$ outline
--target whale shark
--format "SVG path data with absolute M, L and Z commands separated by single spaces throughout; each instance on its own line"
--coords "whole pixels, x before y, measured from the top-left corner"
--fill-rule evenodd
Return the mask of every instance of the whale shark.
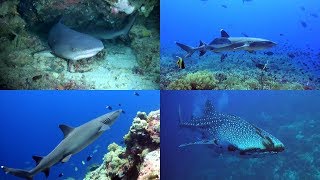
M 184 56 L 186 57 L 184 58 L 191 57 L 194 52 L 198 51 L 200 52 L 200 56 L 203 56 L 207 51 L 211 51 L 216 53 L 229 51 L 233 51 L 244 50 L 249 52 L 253 52 L 257 50 L 263 50 L 269 48 L 270 48 L 276 45 L 276 43 L 272 41 L 266 39 L 250 37 L 230 37 L 228 33 L 224 30 L 222 28 L 221 33 L 221 37 L 216 38 L 209 43 L 208 44 L 201 41 L 198 47 L 193 47 L 177 42 L 175 42 L 177 46 L 178 46 L 182 49 L 188 53 Z
M 200 145 L 207 145 L 211 147 L 216 152 L 221 154 L 228 152 L 237 155 L 241 157 L 260 157 L 265 155 L 274 154 L 284 151 L 285 147 L 283 143 L 278 139 L 269 133 L 262 129 L 252 124 L 240 117 L 223 113 L 217 112 L 211 101 L 207 100 L 203 109 L 203 114 L 198 117 L 192 117 L 191 120 L 185 121 L 182 120 L 182 113 L 179 105 L 179 117 L 180 121 L 179 123 L 180 127 L 190 128 L 192 129 L 196 128 L 202 133 L 204 138 L 198 141 L 189 143 L 182 144 L 178 147 L 182 148 L 187 146 Z
M 40 172 L 44 172 L 46 177 L 49 177 L 50 167 L 60 162 L 64 163 L 68 161 L 71 156 L 79 152 L 96 140 L 99 137 L 107 130 L 110 129 L 111 125 L 116 121 L 122 112 L 121 109 L 103 115 L 96 118 L 84 124 L 74 128 L 73 127 L 61 124 L 59 127 L 63 133 L 64 138 L 46 157 L 36 156 L 31 157 L 36 161 L 36 167 L 30 170 L 26 170 L 11 168 L 5 166 L 1 166 L 1 168 L 5 173 L 30 180 L 32 180 L 35 175 Z

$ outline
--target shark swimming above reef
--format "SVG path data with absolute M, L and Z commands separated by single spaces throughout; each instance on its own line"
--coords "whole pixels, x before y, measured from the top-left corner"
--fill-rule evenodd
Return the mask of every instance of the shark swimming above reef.
M 179 106 L 180 127 L 195 128 L 206 134 L 205 138 L 199 141 L 180 145 L 179 147 L 184 147 L 194 145 L 210 145 L 216 152 L 220 153 L 229 152 L 240 156 L 241 157 L 258 157 L 263 155 L 274 154 L 284 151 L 285 148 L 283 143 L 275 137 L 270 134 L 262 129 L 261 129 L 241 118 L 236 116 L 225 114 L 220 113 L 216 111 L 211 101 L 207 100 L 203 112 L 203 116 L 195 118 L 194 116 L 191 120 L 187 122 L 183 122 L 181 118 L 182 117 L 180 108 Z
M 60 162 L 64 163 L 68 161 L 71 156 L 79 152 L 96 140 L 99 137 L 107 130 L 111 128 L 109 127 L 117 120 L 122 111 L 121 109 L 103 115 L 92 120 L 82 125 L 75 128 L 70 127 L 66 125 L 59 125 L 59 127 L 62 131 L 64 135 L 64 139 L 45 157 L 35 156 L 31 157 L 36 161 L 36 167 L 28 171 L 26 170 L 10 168 L 5 166 L 1 166 L 1 168 L 5 173 L 30 180 L 32 180 L 35 175 L 40 172 L 44 172 L 46 177 L 49 177 L 50 167 Z
M 49 32 L 48 41 L 49 46 L 53 54 L 64 59 L 75 61 L 86 58 L 92 57 L 96 55 L 100 51 L 104 49 L 104 45 L 103 45 L 102 41 L 90 35 L 75 31 L 75 30 L 71 29 L 63 24 L 62 24 L 61 20 L 53 26 Z
M 187 53 L 184 58 L 191 57 L 194 52 L 198 51 L 200 52 L 200 56 L 202 56 L 208 51 L 216 52 L 216 53 L 229 51 L 233 51 L 244 50 L 249 52 L 253 52 L 257 50 L 263 50 L 269 48 L 270 48 L 276 45 L 276 43 L 266 39 L 250 37 L 230 37 L 228 33 L 222 29 L 221 32 L 221 37 L 217 38 L 216 38 L 208 44 L 207 44 L 202 41 L 200 41 L 200 45 L 197 47 L 193 47 L 177 42 L 175 42 L 180 48 L 187 52 Z

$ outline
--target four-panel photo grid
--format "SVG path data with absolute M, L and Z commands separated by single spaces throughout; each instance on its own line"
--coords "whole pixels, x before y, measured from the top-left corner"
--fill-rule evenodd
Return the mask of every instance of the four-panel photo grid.
M 215 0 L 0 0 L 0 138 L 0 180 L 161 180 L 212 180 L 320 180 L 320 15 L 320 2 L 316 0 Z

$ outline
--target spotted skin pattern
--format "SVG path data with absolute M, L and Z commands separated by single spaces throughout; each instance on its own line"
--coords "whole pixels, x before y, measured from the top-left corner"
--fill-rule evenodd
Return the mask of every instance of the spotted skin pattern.
M 180 126 L 185 127 L 191 127 L 196 128 L 209 134 L 210 139 L 206 139 L 197 142 L 180 145 L 180 147 L 191 145 L 200 144 L 212 144 L 220 148 L 224 148 L 228 151 L 237 152 L 241 155 L 275 154 L 284 150 L 284 146 L 282 142 L 267 132 L 261 129 L 241 118 L 233 115 L 224 114 L 216 112 L 212 103 L 208 100 L 205 104 L 204 112 L 202 117 L 198 117 L 196 118 L 192 117 L 190 121 L 186 122 L 180 122 Z

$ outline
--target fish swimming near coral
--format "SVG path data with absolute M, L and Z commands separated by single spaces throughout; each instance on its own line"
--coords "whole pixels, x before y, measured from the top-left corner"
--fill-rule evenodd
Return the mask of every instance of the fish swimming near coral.
M 218 153 L 229 152 L 234 153 L 242 157 L 257 157 L 262 155 L 273 154 L 284 151 L 284 146 L 282 142 L 267 132 L 259 128 L 243 119 L 239 117 L 227 114 L 223 114 L 216 111 L 211 101 L 207 100 L 204 108 L 202 117 L 192 117 L 190 121 L 184 123 L 181 119 L 181 110 L 179 106 L 180 127 L 194 128 L 198 129 L 204 133 L 206 133 L 209 138 L 199 141 L 180 145 L 179 147 L 182 147 L 194 145 L 209 145 L 213 147 Z
M 197 47 L 193 47 L 177 42 L 176 41 L 176 45 L 180 47 L 182 49 L 188 53 L 184 56 L 187 57 L 191 57 L 194 52 L 198 51 L 200 52 L 200 56 L 203 56 L 207 51 L 211 51 L 216 53 L 230 51 L 244 50 L 252 53 L 253 52 L 257 50 L 263 50 L 269 48 L 270 48 L 276 45 L 276 43 L 266 39 L 250 37 L 230 37 L 228 33 L 222 29 L 221 32 L 221 37 L 217 38 L 216 38 L 208 44 L 207 44 L 202 41 L 200 41 L 200 45 Z
M 48 39 L 48 43 L 53 54 L 64 59 L 75 61 L 86 58 L 92 57 L 105 48 L 101 40 L 97 39 L 94 37 L 87 34 L 81 33 L 69 28 L 63 24 L 62 24 L 61 20 L 52 27 L 49 33 Z
M 175 56 L 178 58 L 177 62 L 176 62 L 179 69 L 185 69 L 185 64 L 182 58 L 178 56 Z
M 5 166 L 1 166 L 1 168 L 5 173 L 30 180 L 39 172 L 44 172 L 46 177 L 50 176 L 49 175 L 50 167 L 60 162 L 67 162 L 71 156 L 79 152 L 96 140 L 99 137 L 107 130 L 111 128 L 110 127 L 118 118 L 122 110 L 118 110 L 103 115 L 92 120 L 82 125 L 75 128 L 64 125 L 59 125 L 59 127 L 62 131 L 64 135 L 64 139 L 58 144 L 54 150 L 52 150 L 46 157 L 35 156 L 31 157 L 36 161 L 36 167 L 28 171 L 26 170 L 10 168 Z

